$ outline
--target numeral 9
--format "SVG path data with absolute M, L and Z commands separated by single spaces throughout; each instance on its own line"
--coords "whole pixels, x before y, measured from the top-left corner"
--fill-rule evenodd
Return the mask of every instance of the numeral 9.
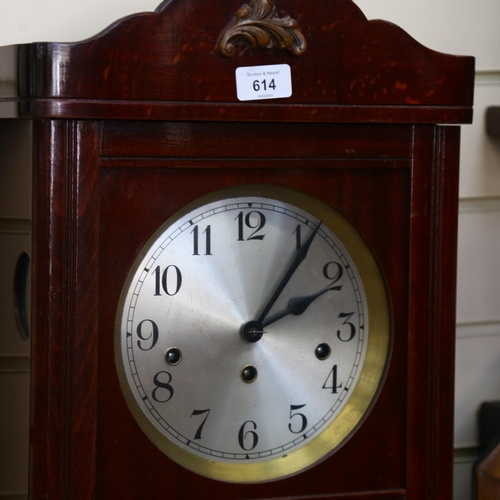
M 156 344 L 158 340 L 159 335 L 159 331 L 158 327 L 154 321 L 147 319 L 145 319 L 138 324 L 136 331 L 138 336 L 140 340 L 137 341 L 137 345 L 141 350 L 146 351 L 151 350 Z M 151 325 L 151 332 L 149 336 L 145 337 L 143 331 L 143 325 L 148 321 Z M 149 347 L 143 347 L 143 342 L 149 341 L 150 339 L 151 343 Z

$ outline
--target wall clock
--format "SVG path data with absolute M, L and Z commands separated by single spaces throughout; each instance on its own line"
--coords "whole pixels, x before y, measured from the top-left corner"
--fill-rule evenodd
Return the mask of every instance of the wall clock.
M 195 201 L 165 222 L 142 249 L 124 286 L 116 323 L 116 355 L 121 384 L 131 409 L 142 428 L 160 449 L 184 466 L 215 479 L 239 482 L 256 482 L 285 477 L 309 467 L 336 449 L 357 427 L 369 409 L 380 384 L 388 354 L 390 313 L 383 280 L 374 258 L 362 236 L 338 211 L 316 198 L 282 186 L 253 186 L 223 189 Z
M 33 207 L 30 495 L 33 499 L 251 499 L 448 500 L 452 499 L 454 304 L 460 125 L 472 120 L 474 59 L 432 52 L 390 22 L 368 21 L 351 0 L 216 2 L 169 0 L 153 12 L 129 17 L 81 44 L 37 43 L 11 48 L 18 55 L 17 94 L 0 99 L 0 110 L 33 122 Z

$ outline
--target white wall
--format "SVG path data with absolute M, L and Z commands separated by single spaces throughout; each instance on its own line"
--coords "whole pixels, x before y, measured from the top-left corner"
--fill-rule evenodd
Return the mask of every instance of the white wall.
M 456 500 L 470 499 L 468 475 L 477 442 L 476 413 L 480 402 L 489 399 L 500 399 L 500 267 L 497 261 L 500 254 L 500 143 L 485 136 L 484 113 L 487 106 L 500 105 L 500 0 L 358 0 L 357 4 L 369 19 L 379 18 L 389 20 L 402 27 L 424 45 L 443 52 L 472 55 L 477 58 L 477 75 L 475 117 L 474 125 L 463 127 L 460 204 L 457 334 L 456 418 L 455 441 L 457 450 L 456 469 L 457 473 Z M 160 0 L 23 0 L 11 1 L 3 0 L 0 21 L 0 45 L 5 45 L 38 41 L 75 41 L 89 37 L 102 30 L 118 18 L 137 12 L 154 10 Z M 22 233 L 19 241 L 11 243 L 9 235 L 3 234 L 0 213 L 0 236 L 9 241 L 5 248 L 25 245 Z M 0 467 L 0 495 L 15 492 L 5 488 L 6 470 Z M 2 359 L 10 355 L 0 351 L 0 391 L 11 373 L 2 375 Z M 26 381 L 18 374 L 20 389 Z M 26 443 L 21 435 L 19 443 Z
M 138 12 L 155 10 L 161 0 L 16 0 L 2 0 L 0 22 L 0 46 L 13 44 L 45 41 L 64 42 L 78 41 L 92 36 L 104 29 L 119 18 Z
M 500 32 L 497 28 L 500 17 L 500 2 L 496 0 L 380 0 L 359 0 L 355 2 L 369 19 L 379 18 L 391 21 L 403 28 L 421 43 L 435 50 L 454 54 L 471 55 L 477 57 L 477 68 L 482 69 L 500 69 Z

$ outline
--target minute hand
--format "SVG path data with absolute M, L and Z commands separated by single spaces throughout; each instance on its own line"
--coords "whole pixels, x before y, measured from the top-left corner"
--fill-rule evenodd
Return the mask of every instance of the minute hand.
M 330 286 L 314 294 L 307 296 L 293 297 L 289 302 L 287 308 L 275 314 L 264 320 L 261 324 L 263 328 L 269 325 L 290 314 L 297 316 L 303 314 L 307 309 L 311 303 L 324 294 L 329 291 L 340 291 L 342 288 L 342 284 L 337 286 Z
M 265 318 L 280 295 L 296 270 L 306 257 L 309 249 L 322 223 L 321 220 L 314 230 L 305 242 L 296 253 L 294 258 L 290 266 L 279 284 L 275 290 L 271 298 L 265 307 L 257 321 L 257 323 L 262 323 Z

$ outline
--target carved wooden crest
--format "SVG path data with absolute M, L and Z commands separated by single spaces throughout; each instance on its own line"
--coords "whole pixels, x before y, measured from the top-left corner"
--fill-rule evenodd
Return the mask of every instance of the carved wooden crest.
M 297 21 L 288 16 L 280 18 L 276 11 L 275 0 L 252 0 L 250 5 L 244 4 L 237 12 L 233 19 L 220 34 L 217 44 L 217 50 L 220 55 L 227 57 L 233 56 L 236 51 L 234 44 L 243 41 L 249 42 L 252 48 L 258 47 L 268 49 L 276 47 L 287 50 L 298 56 L 304 53 L 308 46 Z

